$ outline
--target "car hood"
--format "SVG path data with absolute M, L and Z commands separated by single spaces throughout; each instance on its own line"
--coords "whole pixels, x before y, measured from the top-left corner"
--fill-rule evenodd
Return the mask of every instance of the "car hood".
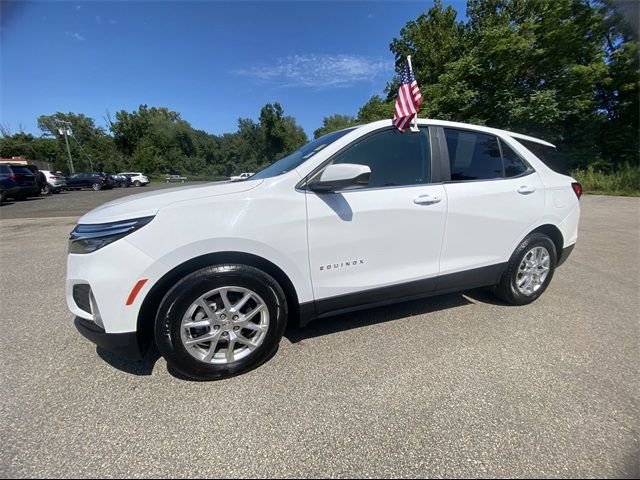
M 230 194 L 251 190 L 261 184 L 263 180 L 249 181 L 231 183 L 227 181 L 223 182 L 209 183 L 196 186 L 186 186 L 130 195 L 106 203 L 90 211 L 80 218 L 78 223 L 87 224 L 95 224 L 112 222 L 155 215 L 161 208 L 178 202 Z

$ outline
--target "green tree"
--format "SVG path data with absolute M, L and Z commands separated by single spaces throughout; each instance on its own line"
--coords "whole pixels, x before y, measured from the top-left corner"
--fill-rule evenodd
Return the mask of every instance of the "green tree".
M 324 117 L 323 122 L 323 126 L 319 128 L 314 131 L 314 138 L 318 138 L 329 133 L 347 128 L 357 124 L 356 118 L 346 115 L 335 114 L 328 117 Z

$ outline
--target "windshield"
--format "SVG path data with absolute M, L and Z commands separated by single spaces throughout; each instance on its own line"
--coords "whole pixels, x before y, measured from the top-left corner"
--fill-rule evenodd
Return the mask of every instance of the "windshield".
M 353 130 L 355 127 L 346 129 L 330 133 L 310 142 L 294 152 L 272 164 L 251 177 L 250 180 L 269 178 L 283 174 L 296 168 L 329 145 Z

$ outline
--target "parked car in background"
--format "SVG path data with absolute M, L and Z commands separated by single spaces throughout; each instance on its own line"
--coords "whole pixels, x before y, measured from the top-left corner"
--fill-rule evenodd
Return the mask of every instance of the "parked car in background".
M 237 181 L 245 180 L 249 178 L 255 174 L 256 173 L 252 173 L 244 172 L 237 176 L 232 176 L 230 177 L 230 181 L 234 182 Z
M 0 182 L 4 188 L 5 192 L 5 198 L 12 198 L 16 200 L 22 200 L 31 197 L 40 195 L 40 189 L 37 182 L 36 176 L 26 165 L 5 163 L 0 165 Z
M 175 182 L 179 182 L 183 183 L 187 181 L 187 177 L 178 175 L 169 175 L 165 177 L 165 179 L 166 183 Z
M 77 172 L 67 177 L 67 189 L 71 190 L 85 188 L 91 188 L 95 191 L 100 191 L 98 190 L 113 188 L 114 184 L 109 175 L 101 172 Z
M 43 193 L 47 194 L 54 193 L 58 193 L 64 189 L 66 189 L 66 179 L 63 175 L 46 170 L 40 170 L 45 176 L 47 185 L 44 187 L 46 191 Z
M 122 174 L 118 174 L 110 176 L 113 178 L 115 185 L 113 186 L 116 186 L 120 188 L 128 188 L 132 183 L 130 177 L 127 176 Z
M 138 172 L 122 172 L 117 175 L 122 175 L 126 176 L 131 180 L 131 184 L 137 187 L 145 186 L 149 184 L 150 182 L 147 176 L 142 173 Z

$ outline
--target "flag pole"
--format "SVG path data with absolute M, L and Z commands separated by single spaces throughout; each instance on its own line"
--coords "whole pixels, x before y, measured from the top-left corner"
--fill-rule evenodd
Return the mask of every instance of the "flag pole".
M 418 114 L 417 111 L 414 115 L 410 129 L 413 132 L 419 132 L 417 121 Z M 411 55 L 407 55 L 407 60 L 411 73 L 413 73 L 413 71 L 411 59 Z

